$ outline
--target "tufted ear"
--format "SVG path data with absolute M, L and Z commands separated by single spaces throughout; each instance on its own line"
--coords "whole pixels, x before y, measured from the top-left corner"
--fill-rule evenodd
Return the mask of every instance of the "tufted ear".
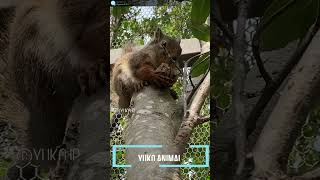
M 179 38 L 175 40 L 178 42 L 179 45 L 181 43 L 181 39 Z
M 157 28 L 157 29 L 154 34 L 154 40 L 156 40 L 157 42 L 161 42 L 160 41 L 163 37 L 164 36 L 160 28 Z

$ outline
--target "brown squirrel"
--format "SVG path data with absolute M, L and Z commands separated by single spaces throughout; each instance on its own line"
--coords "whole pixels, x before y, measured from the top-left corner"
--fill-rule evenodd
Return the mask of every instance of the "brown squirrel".
M 181 54 L 182 50 L 180 46 L 180 39 L 175 39 L 166 35 L 158 28 L 155 32 L 152 40 L 145 47 L 138 51 L 134 51 L 130 48 L 126 50 L 123 56 L 122 56 L 115 62 L 112 73 L 112 87 L 119 97 L 118 104 L 120 111 L 130 106 L 131 96 L 132 98 L 133 93 L 140 91 L 145 85 L 154 85 L 155 87 L 162 88 L 170 87 L 174 84 L 177 79 L 176 67 L 174 63 L 178 60 L 177 59 Z

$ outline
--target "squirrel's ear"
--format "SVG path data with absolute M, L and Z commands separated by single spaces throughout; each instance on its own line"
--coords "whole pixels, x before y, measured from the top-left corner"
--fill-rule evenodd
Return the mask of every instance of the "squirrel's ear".
M 178 43 L 179 45 L 181 43 L 181 39 L 179 38 L 176 40 Z
M 157 29 L 154 34 L 154 38 L 156 41 L 160 41 L 163 37 L 163 34 L 160 28 L 157 28 Z

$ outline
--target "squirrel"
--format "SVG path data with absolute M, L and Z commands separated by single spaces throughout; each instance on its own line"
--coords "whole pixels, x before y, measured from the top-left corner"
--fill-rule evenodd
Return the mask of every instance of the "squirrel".
M 39 152 L 39 150 L 44 150 L 43 152 L 53 151 L 62 144 L 69 114 L 72 108 L 74 100 L 82 93 L 89 95 L 94 93 L 95 89 L 106 85 L 106 78 L 102 71 L 106 71 L 107 29 L 107 7 L 105 2 L 100 0 L 31 0 L 29 1 L 19 1 L 15 8 L 14 18 L 10 24 L 9 32 L 8 64 L 15 86 L 14 91 L 16 91 L 20 100 L 29 112 L 29 117 L 26 117 L 27 125 L 26 137 L 21 144 L 32 152 Z M 55 164 L 55 159 L 40 159 L 35 161 L 43 167 L 47 168 Z
M 112 70 L 111 86 L 118 96 L 118 110 L 111 118 L 110 132 L 113 132 L 114 128 L 117 127 L 118 121 L 122 114 L 126 114 L 127 110 L 130 106 L 131 99 L 133 94 L 140 91 L 145 86 L 151 85 L 160 88 L 167 88 L 172 86 L 176 82 L 177 78 L 176 64 L 178 59 L 181 54 L 182 50 L 180 46 L 180 39 L 176 39 L 168 36 L 163 33 L 160 28 L 157 28 L 151 41 L 140 50 L 136 51 L 129 45 L 125 46 L 123 54 L 121 57 L 117 59 Z M 176 98 L 176 94 L 174 92 L 170 92 L 173 97 Z
M 152 85 L 159 88 L 171 87 L 177 79 L 177 74 L 175 70 L 175 64 L 182 51 L 180 44 L 180 39 L 175 39 L 164 34 L 159 27 L 157 28 L 151 41 L 144 47 L 141 50 L 135 51 L 131 48 L 126 48 L 124 53 L 115 63 L 112 72 L 112 78 L 111 83 L 114 90 L 119 97 L 118 108 L 122 110 L 129 107 L 132 95 L 140 90 L 147 85 Z

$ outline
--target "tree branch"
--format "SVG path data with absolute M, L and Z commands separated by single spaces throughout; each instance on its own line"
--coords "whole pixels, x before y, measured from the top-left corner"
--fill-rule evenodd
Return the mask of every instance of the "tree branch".
M 187 81 L 188 75 L 187 70 L 188 66 L 192 60 L 195 60 L 193 59 L 202 55 L 200 52 L 199 54 L 197 54 L 193 56 L 184 62 L 183 80 L 183 100 L 184 112 L 187 112 L 187 108 L 189 103 L 186 96 L 187 92 Z M 190 83 L 192 84 L 193 88 L 194 86 L 190 77 L 189 75 Z
M 266 70 L 262 61 L 262 58 L 260 56 L 260 52 L 259 37 L 261 32 L 258 31 L 262 31 L 258 28 L 258 29 L 253 38 L 252 45 L 252 49 L 253 55 L 255 59 L 259 70 L 261 75 L 267 84 L 268 84 L 273 81 L 272 80 L 272 79 L 268 72 Z
M 110 171 L 109 170 L 109 155 L 110 145 L 106 140 L 109 128 L 107 123 L 101 124 L 101 121 L 106 122 L 106 118 L 108 114 L 108 109 L 107 104 L 104 100 L 106 96 L 105 87 L 99 88 L 97 93 L 89 97 L 83 95 L 78 97 L 70 113 L 63 143 L 66 154 L 62 153 L 62 157 L 58 161 L 55 171 L 51 175 L 50 179 L 58 180 L 65 179 L 69 180 L 72 179 L 82 179 L 79 177 L 88 177 L 85 179 L 91 180 L 102 179 L 106 177 Z
M 266 70 L 263 63 L 262 59 L 260 55 L 260 44 L 262 32 L 273 22 L 273 20 L 287 10 L 292 5 L 293 5 L 296 0 L 293 0 L 288 3 L 276 12 L 269 18 L 267 20 L 260 23 L 255 34 L 253 38 L 252 47 L 253 55 L 255 58 L 257 65 L 262 76 L 266 83 L 267 84 L 273 83 L 272 82 L 272 78 L 268 72 Z
M 233 42 L 234 37 L 234 33 L 231 31 L 229 29 L 222 21 L 217 15 L 216 13 L 213 13 L 213 21 L 219 28 L 223 33 L 230 41 L 231 42 Z
M 199 82 L 193 89 L 188 97 L 186 102 L 188 103 L 186 104 L 189 104 L 193 96 L 200 86 L 206 77 L 206 76 L 209 72 L 208 70 Z
M 196 125 L 199 125 L 204 123 L 210 121 L 210 116 L 205 116 L 203 117 L 198 117 L 198 119 L 196 121 Z
M 235 63 L 234 68 L 233 87 L 232 100 L 233 118 L 236 123 L 237 130 L 236 141 L 236 154 L 238 162 L 238 167 L 236 172 L 236 176 L 240 176 L 244 167 L 245 160 L 246 132 L 246 127 L 244 103 L 245 96 L 244 91 L 244 83 L 246 78 L 245 61 L 246 44 L 245 35 L 246 23 L 247 19 L 248 7 L 248 0 L 241 0 L 238 5 L 238 9 L 237 30 L 236 36 L 234 42 L 234 53 Z
M 263 126 L 256 128 L 256 122 L 259 118 L 261 114 L 272 97 L 288 75 L 301 58 L 301 57 L 307 48 L 315 34 L 318 30 L 319 18 L 318 20 L 314 26 L 311 30 L 302 40 L 297 49 L 292 55 L 279 75 L 274 81 L 273 83 L 267 84 L 259 100 L 253 109 L 250 113 L 247 120 L 248 127 L 247 128 L 247 134 L 251 136 L 255 136 L 259 134 Z M 251 139 L 256 139 L 254 138 L 248 138 Z
M 200 111 L 204 103 L 206 98 L 209 94 L 210 86 L 210 71 L 205 77 L 204 81 L 201 84 L 198 90 L 195 95 L 193 100 L 187 112 L 175 138 L 175 142 L 179 147 L 179 151 L 184 151 L 188 140 L 191 135 L 193 128 L 197 125 L 199 120 L 202 118 L 198 118 L 199 116 Z
M 133 166 L 127 169 L 127 180 L 148 179 L 168 179 L 172 180 L 179 179 L 178 173 L 179 169 L 175 168 L 159 168 L 159 165 L 163 163 L 158 161 L 140 162 L 138 156 L 146 154 L 158 156 L 166 154 L 175 155 L 181 155 L 174 142 L 175 135 L 182 120 L 182 109 L 181 104 L 176 102 L 170 95 L 169 91 L 156 89 L 151 87 L 147 87 L 133 96 L 134 105 L 133 107 L 135 110 L 131 117 L 127 119 L 127 124 L 124 133 L 124 140 L 126 145 L 140 145 L 145 144 L 162 145 L 162 148 L 142 148 L 134 149 L 128 148 L 126 151 L 125 157 L 127 164 L 131 164 Z M 168 161 L 164 164 L 178 164 L 179 162 Z
M 312 40 L 312 41 L 304 53 L 300 61 L 291 72 L 289 77 L 283 89 L 284 92 L 281 95 L 278 101 L 270 115 L 267 122 L 264 126 L 262 131 L 256 144 L 253 152 L 255 163 L 255 169 L 253 173 L 254 178 L 266 172 L 277 172 L 283 170 L 285 170 L 289 154 L 291 150 L 298 133 L 301 129 L 301 125 L 305 122 L 306 116 L 310 110 L 311 104 L 316 102 L 319 97 L 318 92 L 320 85 L 320 63 L 319 59 L 320 55 L 318 49 L 320 42 L 320 32 L 319 30 Z
M 236 132 L 236 125 L 235 120 L 231 117 L 234 112 L 231 107 L 224 115 L 219 125 L 212 135 L 213 144 L 214 148 L 212 150 L 214 166 L 217 179 L 229 180 L 234 179 L 233 175 L 235 163 L 235 149 L 234 140 L 237 135 Z M 256 131 L 259 127 L 255 128 L 256 122 L 259 118 L 259 121 L 264 121 L 265 118 L 273 107 L 269 109 L 269 108 L 264 105 L 268 104 L 272 105 L 272 102 L 270 102 L 270 98 L 277 100 L 279 95 L 276 91 L 280 85 L 284 80 L 295 65 L 299 62 L 301 55 L 305 50 L 313 36 L 311 32 L 302 40 L 299 46 L 293 55 L 286 55 L 284 56 L 289 57 L 286 64 L 282 66 L 285 68 L 281 68 L 280 75 L 274 80 L 280 82 L 278 79 L 282 79 L 279 86 L 273 87 L 270 85 L 264 89 L 263 93 L 258 102 L 254 99 L 246 102 L 247 110 L 254 105 L 253 102 L 256 104 L 253 111 L 251 109 L 250 117 L 247 124 L 249 129 L 248 132 Z M 253 73 L 248 75 L 247 83 L 249 84 L 253 79 L 257 80 L 255 73 Z M 271 90 L 266 88 L 276 89 L 272 92 L 269 91 Z M 264 87 L 258 85 L 260 90 Z M 278 68 L 272 67 L 274 71 L 274 69 L 280 69 Z M 257 125 L 261 124 L 263 123 L 258 122 Z M 252 87 L 248 87 L 248 89 L 252 89 Z M 257 138 L 255 138 L 254 143 L 255 143 Z M 316 28 L 313 28 L 313 32 Z M 262 129 L 264 125 L 262 125 L 261 128 Z M 259 135 L 261 130 L 257 134 Z M 264 113 L 261 115 L 262 111 Z M 249 136 L 249 141 L 251 139 Z M 274 96 L 275 98 L 271 97 Z

